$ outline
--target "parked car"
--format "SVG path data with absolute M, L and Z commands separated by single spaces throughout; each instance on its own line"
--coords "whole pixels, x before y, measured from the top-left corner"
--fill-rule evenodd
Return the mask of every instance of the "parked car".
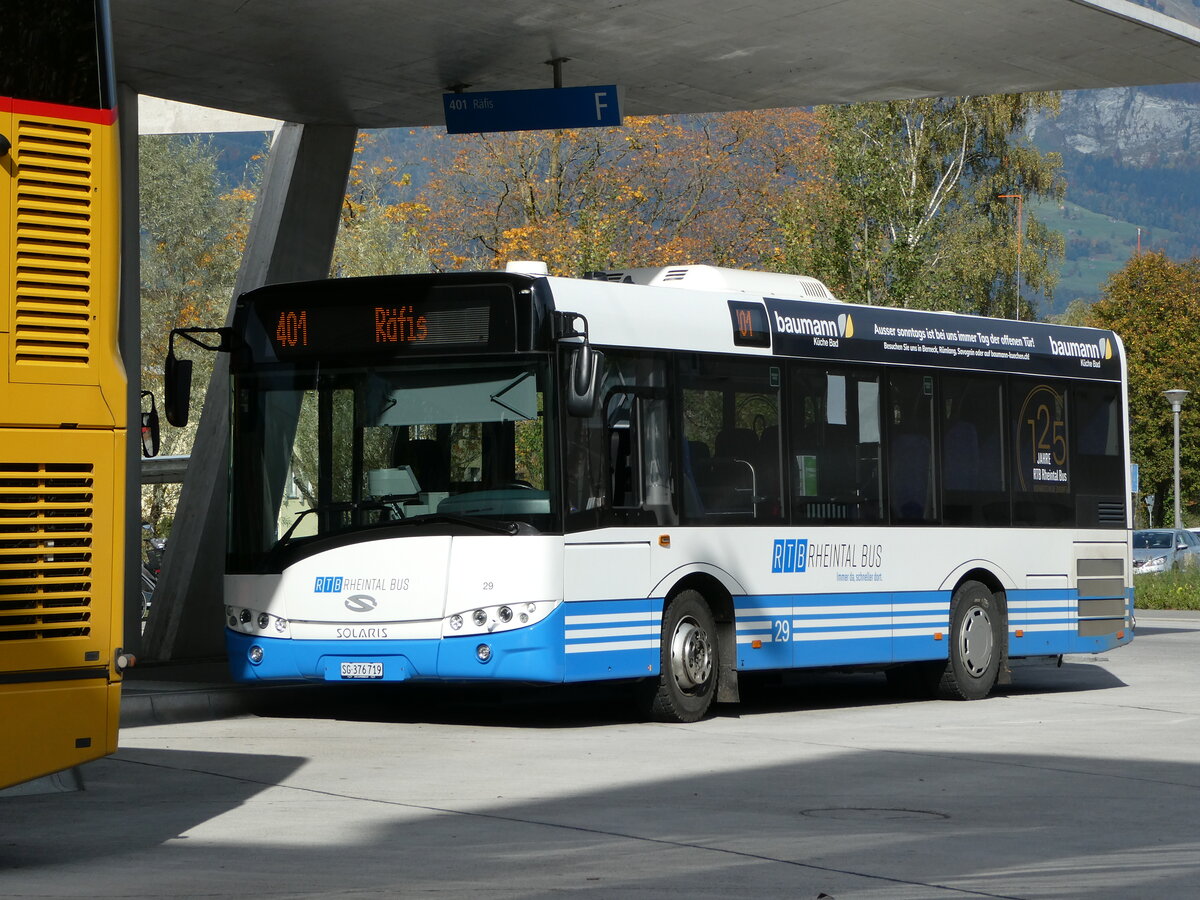
M 1186 529 L 1147 529 L 1133 531 L 1133 570 L 1135 575 L 1139 574 L 1163 572 L 1179 568 L 1188 568 L 1200 565 L 1200 536 Z

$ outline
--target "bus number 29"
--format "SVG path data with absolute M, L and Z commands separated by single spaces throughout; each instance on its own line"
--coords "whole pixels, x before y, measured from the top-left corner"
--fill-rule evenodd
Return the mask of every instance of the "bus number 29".
M 307 312 L 284 311 L 280 313 L 275 336 L 278 344 L 283 347 L 307 346 Z
M 774 620 L 772 624 L 774 636 L 773 641 L 777 643 L 787 643 L 790 639 L 790 620 Z

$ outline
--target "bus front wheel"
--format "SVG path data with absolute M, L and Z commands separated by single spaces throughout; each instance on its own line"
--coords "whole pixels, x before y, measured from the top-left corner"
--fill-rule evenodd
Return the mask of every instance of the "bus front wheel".
M 996 682 L 1006 636 L 1003 611 L 995 594 L 982 583 L 969 581 L 959 586 L 953 596 L 950 612 L 950 635 L 951 641 L 949 657 L 937 686 L 937 695 L 943 699 L 977 700 L 987 696 Z
M 693 722 L 699 720 L 707 711 L 713 699 L 718 672 L 717 636 L 713 615 L 703 595 L 694 590 L 686 590 L 677 595 L 665 610 L 662 623 L 660 646 L 660 675 L 649 696 L 648 713 L 653 720 L 668 722 Z

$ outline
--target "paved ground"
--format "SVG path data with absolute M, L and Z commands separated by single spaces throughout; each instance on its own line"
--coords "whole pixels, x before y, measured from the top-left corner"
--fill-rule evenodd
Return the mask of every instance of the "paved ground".
M 228 714 L 247 701 L 211 671 L 151 672 L 130 686 L 120 752 L 83 768 L 84 792 L 0 796 L 0 897 L 27 898 L 547 897 L 586 891 L 597 897 L 956 898 L 1192 898 L 1200 894 L 1200 616 L 1144 615 L 1135 644 L 1104 657 L 1069 657 L 1064 666 L 1021 666 L 1014 684 L 983 703 L 896 702 L 879 676 L 822 676 L 760 691 L 756 699 L 696 725 L 666 726 L 632 721 L 619 695 L 593 691 L 542 691 L 533 702 L 478 693 L 362 688 L 339 705 L 330 691 L 256 693 L 257 715 L 133 727 L 134 723 Z

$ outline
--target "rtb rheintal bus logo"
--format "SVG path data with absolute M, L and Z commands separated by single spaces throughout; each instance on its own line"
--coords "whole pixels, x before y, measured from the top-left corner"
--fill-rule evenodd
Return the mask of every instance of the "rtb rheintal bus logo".
M 809 568 L 836 571 L 838 581 L 881 581 L 884 551 L 882 544 L 857 544 L 833 542 L 819 542 L 812 544 L 806 539 L 773 539 L 772 573 L 805 573 Z
M 773 548 L 772 573 L 798 573 L 806 571 L 808 554 L 808 539 L 775 539 Z

